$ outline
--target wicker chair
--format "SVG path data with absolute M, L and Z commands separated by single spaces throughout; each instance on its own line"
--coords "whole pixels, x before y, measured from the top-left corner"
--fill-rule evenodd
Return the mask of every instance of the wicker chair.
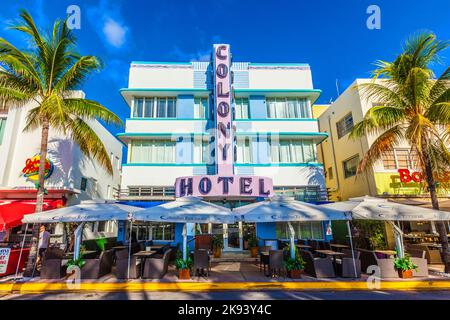
M 340 272 L 342 277 L 347 278 L 354 278 L 355 276 L 355 271 L 354 269 L 356 265 L 356 277 L 359 278 L 361 277 L 361 262 L 360 257 L 361 253 L 358 251 L 354 251 L 353 253 L 355 261 L 355 264 L 353 264 L 353 260 L 352 251 L 348 249 L 344 249 L 341 251 L 345 254 L 344 255 L 340 261 L 340 264 L 338 264 L 338 269 L 342 272 Z
M 107 274 L 111 273 L 113 261 L 112 253 L 111 250 L 106 250 L 101 252 L 98 258 L 86 259 L 84 265 L 81 270 L 81 279 L 97 279 Z
M 48 248 L 45 253 L 42 262 L 40 274 L 41 279 L 59 279 L 64 277 L 66 268 L 62 266 L 62 262 L 64 254 L 64 251 L 58 248 Z
M 169 250 L 166 250 L 161 258 L 155 258 L 151 257 L 145 259 L 144 268 L 142 277 L 145 278 L 156 279 L 160 279 L 164 277 L 164 276 L 167 272 L 171 253 L 172 249 L 167 249 Z
M 116 275 L 117 279 L 128 279 L 128 250 L 120 250 L 115 252 L 116 262 Z M 138 260 L 135 256 L 130 256 L 130 266 L 129 279 L 135 279 L 140 276 L 140 272 L 141 266 Z
M 319 278 L 332 278 L 336 277 L 332 261 L 329 257 L 324 258 L 314 257 L 311 252 L 304 250 L 300 250 L 301 257 L 305 262 L 305 272 L 314 277 Z

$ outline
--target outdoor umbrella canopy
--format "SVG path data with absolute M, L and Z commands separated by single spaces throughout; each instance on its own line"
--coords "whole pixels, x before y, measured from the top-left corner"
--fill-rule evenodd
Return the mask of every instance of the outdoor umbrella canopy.
M 319 221 L 342 220 L 350 220 L 351 216 L 349 213 L 335 210 L 308 203 L 295 200 L 293 197 L 286 197 L 280 196 L 278 197 L 269 198 L 263 201 L 236 208 L 232 211 L 236 214 L 240 215 L 240 219 L 246 222 L 288 222 L 290 231 L 290 250 L 291 258 L 295 258 L 295 253 L 294 249 L 295 243 L 295 235 L 294 230 L 290 222 L 301 221 Z
M 403 233 L 399 227 L 393 221 L 441 221 L 450 220 L 450 212 L 436 210 L 397 203 L 389 201 L 386 199 L 367 196 L 363 197 L 351 198 L 347 201 L 332 203 L 321 205 L 323 207 L 335 209 L 343 212 L 352 214 L 353 219 L 368 220 L 377 220 L 390 222 L 394 230 L 396 245 L 400 257 L 404 257 Z
M 211 203 L 203 201 L 201 199 L 194 197 L 181 197 L 183 198 L 178 198 L 174 201 L 148 208 L 138 212 L 133 216 L 134 220 L 147 221 L 181 223 L 216 223 L 220 224 L 236 222 L 236 218 L 230 209 Z
M 138 211 L 143 209 L 138 207 L 130 206 L 112 202 L 85 201 L 80 204 L 47 211 L 43 212 L 25 215 L 21 222 L 26 223 L 49 223 L 72 222 L 85 222 L 98 221 L 121 220 L 125 220 L 129 219 L 129 216 Z
M 183 230 L 183 260 L 187 260 L 187 253 L 186 249 L 187 245 L 187 228 L 186 223 L 216 223 L 221 224 L 230 223 L 235 223 L 237 219 L 232 213 L 230 209 L 204 201 L 196 197 L 181 197 L 173 201 L 153 207 L 147 208 L 139 212 L 134 215 L 134 220 L 145 221 L 181 223 L 185 223 Z
M 351 220 L 351 214 L 347 212 L 344 212 L 309 203 L 298 201 L 291 197 L 274 197 L 263 201 L 254 203 L 234 209 L 233 212 L 246 222 L 282 222 L 305 221 L 319 221 L 342 220 Z
M 388 221 L 443 221 L 450 220 L 450 212 L 436 210 L 397 203 L 389 201 L 385 199 L 366 196 L 365 197 L 351 198 L 347 201 L 326 204 L 320 205 L 321 207 L 338 210 L 339 211 L 352 214 L 353 219 L 379 220 Z

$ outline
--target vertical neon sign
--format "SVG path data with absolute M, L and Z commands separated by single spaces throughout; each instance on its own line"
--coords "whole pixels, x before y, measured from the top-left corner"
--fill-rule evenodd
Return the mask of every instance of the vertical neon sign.
M 216 44 L 214 47 L 214 68 L 215 70 L 214 85 L 216 113 L 216 139 L 215 146 L 216 152 L 217 174 L 227 176 L 233 176 L 233 143 L 232 120 L 231 100 L 232 96 L 231 92 L 230 59 L 230 49 L 229 45 L 223 44 Z

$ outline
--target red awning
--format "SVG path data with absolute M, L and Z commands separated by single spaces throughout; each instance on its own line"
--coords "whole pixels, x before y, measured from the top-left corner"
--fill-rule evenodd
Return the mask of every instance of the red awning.
M 12 228 L 18 226 L 22 224 L 21 220 L 25 214 L 30 214 L 34 212 L 36 204 L 36 200 L 0 200 L 0 232 L 6 229 Z M 43 208 L 45 210 L 55 209 L 64 206 L 64 201 L 61 199 L 54 200 L 45 200 Z

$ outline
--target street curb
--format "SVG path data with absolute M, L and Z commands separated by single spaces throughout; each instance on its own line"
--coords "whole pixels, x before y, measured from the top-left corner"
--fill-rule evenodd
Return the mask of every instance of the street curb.
M 142 282 L 104 283 L 85 282 L 69 288 L 67 283 L 56 282 L 10 283 L 6 283 L 0 284 L 0 293 L 34 294 L 41 293 L 54 293 L 59 292 L 63 293 L 80 292 L 132 292 L 155 291 L 222 291 L 237 290 L 241 291 L 282 290 L 312 290 L 333 291 L 338 290 L 342 291 L 359 290 L 363 291 L 376 290 L 441 290 L 450 289 L 450 281 L 442 280 L 420 280 L 418 281 L 379 281 L 379 288 L 368 287 L 369 283 L 358 281 L 359 282 L 351 281 L 333 282 L 329 281 L 317 282 L 308 281 L 304 282 L 211 282 L 172 282 L 168 283 Z

